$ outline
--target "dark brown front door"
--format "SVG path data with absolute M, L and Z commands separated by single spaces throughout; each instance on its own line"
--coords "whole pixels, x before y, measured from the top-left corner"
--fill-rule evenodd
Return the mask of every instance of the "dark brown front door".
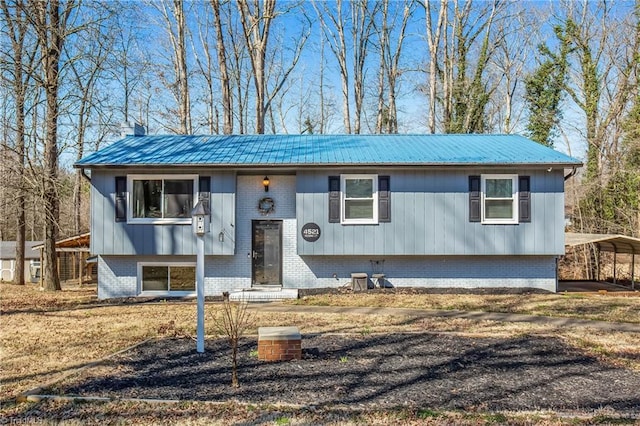
M 262 220 L 254 220 L 252 223 L 252 283 L 255 285 L 282 285 L 282 221 Z

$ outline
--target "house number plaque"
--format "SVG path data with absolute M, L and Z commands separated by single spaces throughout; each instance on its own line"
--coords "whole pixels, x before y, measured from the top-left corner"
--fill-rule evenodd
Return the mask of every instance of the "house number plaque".
M 313 242 L 317 241 L 320 237 L 321 233 L 320 227 L 315 223 L 306 223 L 302 228 L 301 232 L 304 240 L 309 242 Z

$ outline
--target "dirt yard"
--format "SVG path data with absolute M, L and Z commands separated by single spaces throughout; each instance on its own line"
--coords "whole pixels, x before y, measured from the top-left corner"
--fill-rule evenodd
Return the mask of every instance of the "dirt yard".
M 28 419 L 55 419 L 84 424 L 98 418 L 119 424 L 124 421 L 145 424 L 174 420 L 179 423 L 206 424 L 244 421 L 260 424 L 304 424 L 322 419 L 324 423 L 347 424 L 352 423 L 447 423 L 476 424 L 486 422 L 521 424 L 565 424 L 564 412 L 560 417 L 551 407 L 533 412 L 519 412 L 522 407 L 496 406 L 497 414 L 486 407 L 467 413 L 453 406 L 410 408 L 404 406 L 345 411 L 339 407 L 325 407 L 323 413 L 274 405 L 272 401 L 241 404 L 234 400 L 215 405 L 192 402 L 160 407 L 142 402 L 97 402 L 88 404 L 60 401 L 46 401 L 35 404 L 16 404 L 10 401 L 21 393 L 45 384 L 52 388 L 80 376 L 73 374 L 76 369 L 149 338 L 178 338 L 188 342 L 195 330 L 195 305 L 193 301 L 132 303 L 128 301 L 104 303 L 95 300 L 95 289 L 70 289 L 56 293 L 45 293 L 31 286 L 0 285 L 0 342 L 1 418 L 24 421 Z M 392 332 L 409 333 L 424 332 L 452 334 L 465 339 L 483 338 L 487 339 L 551 338 L 571 351 L 575 350 L 607 369 L 640 372 L 640 335 L 629 332 L 603 332 L 587 328 L 565 329 L 545 325 L 441 318 L 414 319 L 396 315 L 373 315 L 294 313 L 263 313 L 255 311 L 255 326 L 298 325 L 304 334 L 324 334 L 349 333 L 355 336 L 365 337 Z M 575 317 L 614 321 L 638 322 L 640 301 L 637 295 L 454 295 L 404 294 L 364 295 L 344 294 L 318 299 L 314 303 L 352 304 L 359 306 L 391 306 L 502 311 L 554 315 L 558 313 Z M 570 421 L 574 424 L 614 421 L 635 421 L 616 409 L 615 405 L 605 406 Z M 207 304 L 207 324 L 212 325 L 220 305 Z M 348 362 L 359 362 L 360 356 L 345 355 Z M 216 340 L 212 330 L 208 340 Z M 298 303 L 313 303 L 309 298 Z M 65 375 L 69 375 L 67 381 L 59 382 Z

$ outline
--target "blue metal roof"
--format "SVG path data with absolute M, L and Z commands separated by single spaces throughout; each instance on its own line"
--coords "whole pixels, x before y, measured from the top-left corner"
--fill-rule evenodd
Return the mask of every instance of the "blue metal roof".
M 413 166 L 426 165 L 535 165 L 580 166 L 582 162 L 573 158 L 518 135 L 447 135 L 238 135 L 192 136 L 176 135 L 154 136 L 129 136 L 89 155 L 76 163 L 76 167 L 88 168 L 114 166 L 169 166 L 178 165 L 234 167 L 290 166 L 397 165 Z

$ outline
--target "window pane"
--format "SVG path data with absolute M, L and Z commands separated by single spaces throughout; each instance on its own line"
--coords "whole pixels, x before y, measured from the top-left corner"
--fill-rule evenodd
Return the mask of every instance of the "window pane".
M 345 194 L 346 198 L 373 198 L 373 179 L 345 179 Z
M 165 212 L 164 217 L 169 218 L 179 218 L 190 217 L 193 206 L 193 180 L 165 180 L 165 193 L 164 198 L 165 204 Z
M 513 219 L 513 201 L 509 200 L 485 200 L 485 217 L 488 219 Z
M 195 283 L 196 279 L 195 274 L 195 268 L 191 266 L 170 266 L 170 291 L 195 291 Z
M 164 291 L 168 290 L 168 267 L 164 266 L 142 266 L 142 291 Z
M 373 200 L 345 200 L 345 219 L 373 219 Z
M 513 182 L 512 179 L 486 179 L 486 197 L 493 198 L 510 198 L 513 196 L 512 185 Z
M 161 206 L 162 184 L 162 180 L 135 180 L 133 183 L 133 197 L 132 216 L 135 218 L 161 218 Z

